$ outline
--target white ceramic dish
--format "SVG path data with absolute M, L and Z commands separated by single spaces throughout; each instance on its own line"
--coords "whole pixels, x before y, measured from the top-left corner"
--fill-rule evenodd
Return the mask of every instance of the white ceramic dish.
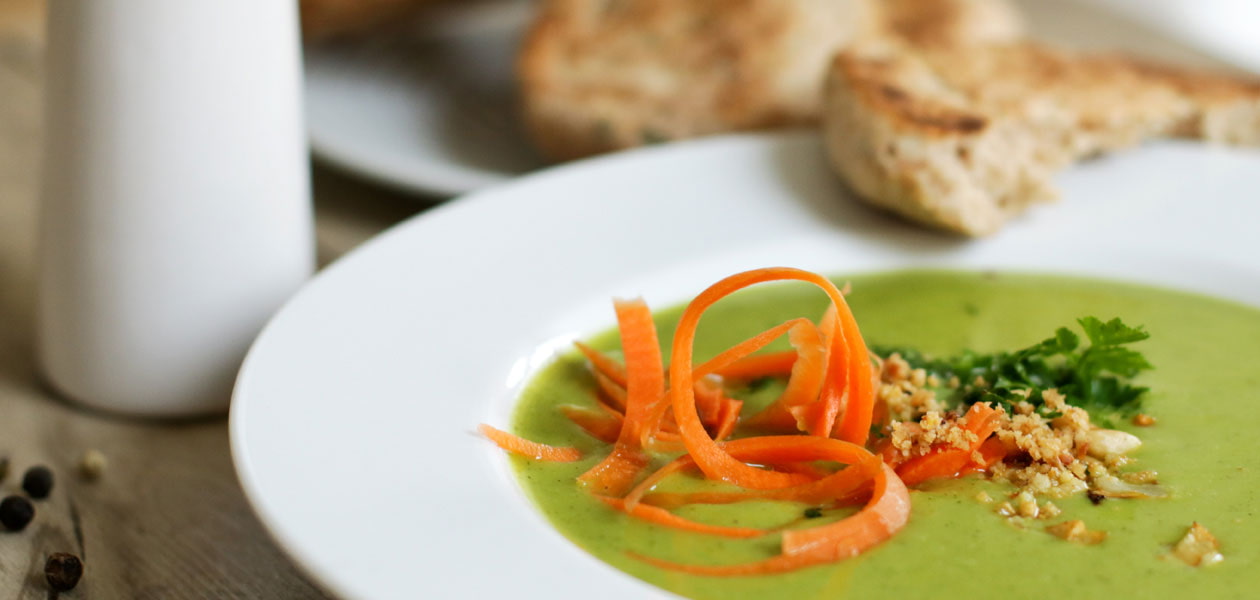
M 522 599 L 583 597 L 598 588 L 603 599 L 653 596 L 653 589 L 592 558 L 560 536 L 525 500 L 500 452 L 471 433 L 479 421 L 505 426 L 521 384 L 571 339 L 612 325 L 609 297 L 642 294 L 657 308 L 684 300 L 708 283 L 740 269 L 779 264 L 837 273 L 913 265 L 1063 271 L 1189 288 L 1260 305 L 1260 202 L 1260 153 L 1169 143 L 1081 166 L 1063 177 L 1064 202 L 1037 209 L 993 238 L 967 241 L 914 228 L 849 200 L 826 167 L 820 143 L 812 134 L 714 139 L 627 153 L 550 171 L 439 207 L 397 227 L 330 267 L 284 308 L 258 339 L 240 374 L 231 412 L 232 449 L 244 489 L 267 528 L 313 578 L 344 598 L 474 598 L 499 593 Z
M 467 6 L 457 6 L 393 35 L 307 46 L 305 60 L 306 119 L 312 150 L 321 159 L 374 180 L 431 197 L 447 197 L 492 185 L 543 166 L 543 161 L 533 154 L 518 122 L 512 64 L 520 34 L 531 7 L 529 0 L 487 0 Z
M 546 164 L 529 145 L 518 120 L 512 62 L 522 31 L 531 14 L 532 0 L 484 0 L 426 16 L 423 21 L 390 36 L 307 47 L 306 54 L 306 115 L 312 149 L 321 159 L 382 183 L 418 193 L 427 198 L 441 198 L 477 190 L 534 170 Z M 1256 36 L 1230 35 L 1231 27 L 1216 27 L 1223 35 L 1205 36 L 1205 28 L 1225 23 L 1245 0 L 1211 0 L 1214 10 L 1189 9 L 1190 0 L 1058 0 L 1016 0 L 1036 37 L 1089 49 L 1120 49 L 1188 64 L 1221 67 L 1225 64 L 1196 49 L 1200 46 L 1254 67 L 1260 58 L 1246 49 Z M 1186 19 L 1179 14 L 1193 12 L 1199 19 Z

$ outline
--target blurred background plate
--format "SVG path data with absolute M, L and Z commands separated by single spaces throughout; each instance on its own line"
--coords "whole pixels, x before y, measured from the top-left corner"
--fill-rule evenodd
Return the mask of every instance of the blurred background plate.
M 534 4 L 531 0 L 486 0 L 423 14 L 422 20 L 397 28 L 392 35 L 308 45 L 306 52 L 306 117 L 313 151 L 319 159 L 373 180 L 432 199 L 450 197 L 496 184 L 544 166 L 543 160 L 532 149 L 519 122 L 513 68 L 514 56 Z M 1260 3 L 1243 0 L 1154 0 L 1138 4 L 1130 0 L 1016 0 L 1036 37 L 1086 49 L 1119 49 L 1192 65 L 1231 68 L 1220 55 L 1240 65 L 1260 63 L 1260 49 L 1248 50 L 1260 37 L 1230 34 L 1240 22 L 1254 28 L 1256 20 L 1232 19 L 1260 13 Z M 1223 32 L 1215 36 L 1202 35 L 1205 30 Z M 1194 20 L 1178 16 L 1193 11 Z
M 312 151 L 322 160 L 381 183 L 431 197 L 449 197 L 485 187 L 541 167 L 544 161 L 533 153 L 516 118 L 513 64 L 516 48 L 533 4 L 527 0 L 492 0 L 424 15 L 424 20 L 388 35 L 311 44 L 306 47 L 306 116 Z

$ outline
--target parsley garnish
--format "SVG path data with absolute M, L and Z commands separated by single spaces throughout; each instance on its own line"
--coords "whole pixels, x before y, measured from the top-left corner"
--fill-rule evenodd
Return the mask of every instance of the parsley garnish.
M 1084 408 L 1105 424 L 1115 415 L 1131 415 L 1140 408 L 1142 397 L 1149 388 L 1133 385 L 1130 381 L 1134 376 L 1153 367 L 1143 355 L 1125 346 L 1146 339 L 1150 336 L 1142 327 L 1130 327 L 1117 318 L 1105 322 L 1091 315 L 1077 320 L 1090 344 L 1082 348 L 1080 337 L 1067 327 L 1060 327 L 1052 337 L 1021 350 L 985 354 L 968 351 L 948 359 L 933 359 L 913 350 L 889 348 L 877 352 L 884 356 L 896 351 L 915 368 L 923 368 L 943 379 L 957 377 L 960 385 L 947 400 L 948 404 L 963 407 L 979 401 L 991 402 L 1010 410 L 1013 405 L 1023 400 L 1040 407 L 1042 391 L 1056 389 L 1065 396 L 1068 404 Z

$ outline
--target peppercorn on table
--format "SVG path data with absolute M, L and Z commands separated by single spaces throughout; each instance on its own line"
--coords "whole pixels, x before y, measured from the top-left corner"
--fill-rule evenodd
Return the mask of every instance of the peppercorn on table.
M 269 538 L 245 501 L 230 459 L 226 419 L 185 422 L 158 422 L 129 420 L 93 413 L 65 403 L 40 383 L 33 358 L 35 220 L 41 132 L 40 122 L 42 10 L 40 0 L 0 0 L 0 472 L 0 497 L 17 497 L 4 512 L 0 535 L 0 597 L 26 599 L 48 599 L 74 579 L 77 558 L 82 572 L 69 598 L 324 598 L 291 564 Z M 318 168 L 314 180 L 320 260 L 323 264 L 416 210 L 418 205 Z M 9 530 L 21 522 L 24 503 L 35 513 L 19 531 Z

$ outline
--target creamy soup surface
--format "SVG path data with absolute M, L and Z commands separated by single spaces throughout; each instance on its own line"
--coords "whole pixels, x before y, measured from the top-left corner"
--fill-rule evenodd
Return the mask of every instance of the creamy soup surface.
M 1094 506 L 1084 495 L 1053 500 L 1063 511 L 1059 518 L 1016 526 L 976 498 L 981 491 L 998 500 L 1013 492 L 1012 486 L 974 476 L 913 490 L 910 524 L 890 540 L 855 559 L 780 575 L 720 578 L 684 574 L 653 567 L 627 555 L 627 551 L 687 564 L 731 564 L 761 560 L 778 553 L 779 535 L 737 541 L 674 530 L 638 521 L 610 508 L 580 489 L 575 479 L 607 453 L 607 446 L 572 424 L 556 408 L 560 405 L 594 406 L 594 382 L 580 354 L 566 354 L 536 376 L 521 397 L 511 431 L 533 441 L 581 448 L 589 457 L 578 463 L 542 463 L 512 457 L 521 486 L 550 522 L 572 542 L 620 570 L 683 596 L 708 599 L 771 598 L 1005 598 L 1058 596 L 1076 598 L 1161 597 L 1180 592 L 1204 598 L 1253 598 L 1260 583 L 1260 372 L 1260 310 L 1198 295 L 1133 285 L 1058 276 L 927 271 L 901 271 L 835 279 L 852 283 L 850 304 L 870 345 L 910 347 L 945 357 L 967 348 L 979 351 L 1011 350 L 1035 343 L 1082 316 L 1113 317 L 1147 328 L 1152 338 L 1135 345 L 1155 367 L 1136 381 L 1150 388 L 1142 411 L 1159 419 L 1154 427 L 1136 427 L 1123 420 L 1118 425 L 1143 439 L 1134 468 L 1155 470 L 1172 495 L 1166 499 L 1109 500 Z M 771 284 L 726 298 L 706 314 L 698 331 L 696 359 L 700 361 L 754 333 L 796 316 L 818 319 L 826 305 L 825 295 L 806 284 Z M 754 502 L 731 505 L 683 507 L 679 515 L 716 524 L 771 528 L 800 517 L 805 505 L 785 502 Z M 1170 548 L 1196 520 L 1219 538 L 1224 562 L 1197 569 L 1167 557 Z M 1074 544 L 1045 533 L 1046 525 L 1077 518 L 1108 537 L 1094 547 Z M 666 361 L 680 306 L 657 311 L 656 320 Z M 778 389 L 768 384 L 746 394 L 744 415 L 751 414 L 775 398 Z M 671 479 L 664 490 L 696 490 L 714 484 L 687 477 Z M 595 348 L 617 351 L 616 329 L 592 338 Z

